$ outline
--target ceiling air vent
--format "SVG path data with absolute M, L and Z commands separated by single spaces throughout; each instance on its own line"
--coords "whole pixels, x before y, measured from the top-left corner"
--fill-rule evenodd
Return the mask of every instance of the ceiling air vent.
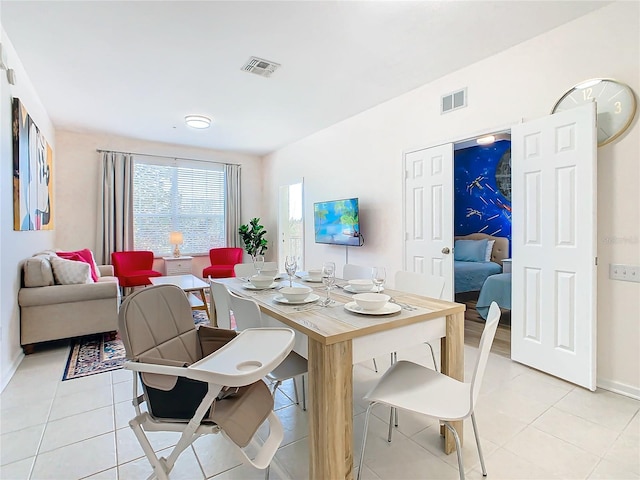
M 280 64 L 266 60 L 256 57 L 251 57 L 247 63 L 242 67 L 242 70 L 251 73 L 264 77 L 270 77 L 275 70 L 280 67 Z
M 467 89 L 465 88 L 458 91 L 445 95 L 441 97 L 441 114 L 450 112 L 451 111 L 466 107 L 467 105 Z

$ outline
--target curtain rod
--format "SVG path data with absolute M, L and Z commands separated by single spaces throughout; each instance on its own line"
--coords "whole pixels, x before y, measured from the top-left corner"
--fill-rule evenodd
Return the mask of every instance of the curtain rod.
M 194 159 L 183 157 L 175 156 L 159 155 L 147 154 L 131 152 L 125 152 L 112 150 L 96 149 L 96 152 L 101 153 L 118 153 L 127 155 L 131 155 L 153 157 L 164 158 L 178 160 L 178 159 L 183 160 L 203 162 L 210 163 L 217 163 L 223 165 L 236 165 L 241 167 L 241 164 L 224 162 L 204 160 L 198 159 Z

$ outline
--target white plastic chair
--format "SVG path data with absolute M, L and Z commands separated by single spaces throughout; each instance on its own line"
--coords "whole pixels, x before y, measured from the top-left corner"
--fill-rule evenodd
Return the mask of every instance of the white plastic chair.
M 445 283 L 444 277 L 439 277 L 431 275 L 405 271 L 397 271 L 395 275 L 395 289 L 401 291 L 432 298 L 441 299 Z M 435 370 L 439 370 L 437 364 L 433 347 L 429 342 L 425 342 L 430 350 Z
M 276 368 L 268 373 L 265 377 L 274 384 L 273 391 L 274 396 L 277 388 L 282 382 L 290 379 L 293 380 L 294 391 L 296 399 L 296 404 L 299 404 L 298 392 L 295 377 L 301 376 L 302 382 L 302 400 L 303 410 L 306 411 L 306 398 L 304 374 L 308 373 L 308 363 L 306 359 L 292 350 L 281 364 Z M 249 328 L 258 328 L 263 326 L 262 317 L 258 304 L 252 299 L 238 296 L 227 290 L 229 306 L 233 312 L 237 328 L 240 331 Z
M 480 342 L 478 355 L 471 382 L 467 383 L 459 381 L 426 367 L 405 360 L 394 363 L 369 393 L 363 398 L 370 402 L 366 412 L 362 448 L 357 479 L 361 477 L 364 459 L 369 418 L 373 405 L 382 404 L 398 409 L 414 412 L 439 419 L 453 434 L 456 445 L 460 479 L 464 480 L 464 471 L 462 453 L 459 436 L 449 422 L 463 420 L 471 416 L 472 423 L 483 475 L 487 476 L 474 411 L 492 344 L 494 339 L 500 316 L 500 309 L 494 301 L 490 307 L 487 321 Z
M 361 279 L 371 279 L 372 275 L 372 267 L 361 266 L 352 264 L 345 264 L 343 268 L 343 273 L 342 277 L 344 280 Z
M 221 328 L 231 329 L 230 307 L 228 301 L 228 292 L 227 288 L 224 284 L 213 281 L 209 276 L 210 293 L 212 301 L 212 305 L 215 309 L 217 325 Z
M 247 278 L 257 274 L 253 263 L 241 263 L 234 265 L 234 272 L 236 277 L 241 278 Z M 265 262 L 262 271 L 277 271 L 278 269 L 276 262 Z
M 269 466 L 284 437 L 282 425 L 273 411 L 273 397 L 262 379 L 270 370 L 274 369 L 293 348 L 294 332 L 286 328 L 251 329 L 242 332 L 236 336 L 235 332 L 206 326 L 195 328 L 188 299 L 179 287 L 171 285 L 158 285 L 131 294 L 123 303 L 119 312 L 119 331 L 124 344 L 128 361 L 123 366 L 133 372 L 133 405 L 137 415 L 128 422 L 153 469 L 152 478 L 167 480 L 180 454 L 202 435 L 222 433 L 242 456 L 245 462 L 268 473 Z M 158 431 L 180 432 L 181 436 L 168 457 L 158 458 L 145 432 Z M 269 424 L 269 435 L 261 446 L 256 440 L 256 431 L 266 419 Z M 138 374 L 143 388 L 142 396 L 138 394 Z M 148 411 L 141 411 L 141 403 L 146 403 Z

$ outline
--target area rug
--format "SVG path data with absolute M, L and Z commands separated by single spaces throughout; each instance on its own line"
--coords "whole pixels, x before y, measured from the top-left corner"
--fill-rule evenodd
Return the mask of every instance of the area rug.
M 72 340 L 70 352 L 62 379 L 64 381 L 110 371 L 120 369 L 125 361 L 125 348 L 117 332 L 107 332 L 100 334 L 78 337 Z M 193 311 L 194 324 L 210 324 L 205 311 Z

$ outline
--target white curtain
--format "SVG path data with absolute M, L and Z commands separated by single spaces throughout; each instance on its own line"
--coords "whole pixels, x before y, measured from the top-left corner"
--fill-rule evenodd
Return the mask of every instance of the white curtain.
M 133 250 L 133 159 L 131 154 L 115 152 L 102 152 L 101 164 L 102 170 L 98 202 L 97 242 L 96 259 L 100 264 L 111 264 L 111 253 L 116 251 Z
M 225 212 L 225 217 L 226 243 L 228 247 L 236 247 L 241 246 L 239 238 L 238 229 L 241 224 L 240 216 L 241 214 L 241 196 L 240 177 L 241 169 L 240 165 L 233 165 L 227 164 L 225 167 L 225 187 L 226 191 Z

